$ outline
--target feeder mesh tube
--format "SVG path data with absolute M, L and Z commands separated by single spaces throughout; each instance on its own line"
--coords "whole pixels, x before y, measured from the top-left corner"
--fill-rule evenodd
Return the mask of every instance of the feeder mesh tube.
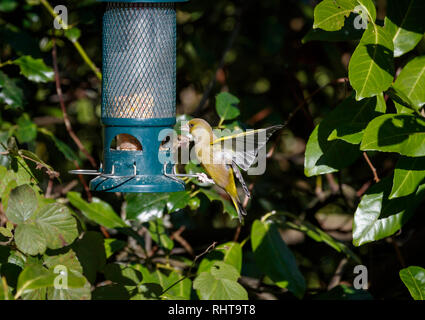
M 102 118 L 143 119 L 168 118 L 175 117 L 176 91 L 176 13 L 173 3 L 108 3 L 103 22 L 103 79 L 102 102 Z M 142 146 L 132 135 L 122 134 L 117 137 L 117 150 L 141 150 Z

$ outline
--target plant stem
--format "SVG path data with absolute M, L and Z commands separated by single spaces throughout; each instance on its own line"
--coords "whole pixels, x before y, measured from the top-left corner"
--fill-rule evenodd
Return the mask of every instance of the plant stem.
M 102 75 L 99 69 L 89 57 L 86 52 L 81 45 L 78 40 L 71 41 L 72 40 L 70 40 L 78 52 L 85 62 L 95 74 L 98 79 L 102 81 Z M 62 21 L 55 12 L 53 8 L 47 0 L 40 0 L 40 2 L 47 10 L 52 16 L 55 20 L 57 17 L 62 25 Z

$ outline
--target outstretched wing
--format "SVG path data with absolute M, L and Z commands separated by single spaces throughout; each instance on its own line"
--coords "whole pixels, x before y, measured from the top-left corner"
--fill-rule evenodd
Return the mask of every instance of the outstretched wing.
M 251 130 L 237 134 L 223 137 L 216 139 L 212 142 L 213 148 L 217 150 L 221 150 L 226 156 L 224 156 L 227 161 L 231 160 L 239 166 L 242 170 L 247 171 L 254 163 L 260 150 L 266 146 L 267 142 L 273 133 L 283 128 L 283 125 L 277 125 L 265 129 Z

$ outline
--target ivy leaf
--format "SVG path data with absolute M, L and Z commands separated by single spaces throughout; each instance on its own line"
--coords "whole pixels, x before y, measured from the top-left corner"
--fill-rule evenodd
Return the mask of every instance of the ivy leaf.
M 395 168 L 394 172 L 394 176 L 392 189 L 389 197 L 390 199 L 407 196 L 413 193 L 417 190 L 419 186 L 425 179 L 425 157 L 412 158 L 406 157 L 401 157 L 398 161 Z
M 405 66 L 394 84 L 394 88 L 398 91 L 403 93 L 407 98 L 410 103 L 414 106 L 415 110 L 419 110 L 425 103 L 425 56 L 421 56 L 412 60 Z
M 28 220 L 33 214 L 36 210 L 38 205 L 37 200 L 36 194 L 30 186 L 25 184 L 16 188 L 11 191 L 9 199 L 8 206 L 6 211 L 6 215 L 9 220 L 16 224 L 21 224 Z
M 388 0 L 387 9 L 387 15 L 385 19 L 385 28 L 390 35 L 394 44 L 394 56 L 397 57 L 401 56 L 415 48 L 422 38 L 425 31 L 425 27 L 423 23 L 423 17 L 425 14 L 425 2 L 421 0 Z
M 86 218 L 95 222 L 107 228 L 113 229 L 116 228 L 124 228 L 128 227 L 126 223 L 117 215 L 111 206 L 107 203 L 97 198 L 93 198 L 92 202 L 90 204 L 81 198 L 81 194 L 76 192 L 68 192 L 67 197 L 71 204 L 80 210 Z
M 126 194 L 127 205 L 126 210 L 126 215 L 127 219 L 132 220 L 137 220 L 141 222 L 146 222 L 156 218 L 161 218 L 165 209 L 169 195 L 163 193 L 159 193 L 145 194 L 142 193 L 138 194 Z
M 315 7 L 314 14 L 314 23 L 313 28 L 315 29 L 319 28 L 328 31 L 337 31 L 341 29 L 344 25 L 345 20 L 352 12 L 357 4 L 356 0 L 324 0 Z
M 16 136 L 20 143 L 24 143 L 32 141 L 36 138 L 37 134 L 37 125 L 30 119 L 28 114 L 24 113 L 17 121 L 17 124 L 18 128 L 16 132 Z
M 374 24 L 369 24 L 360 42 L 352 56 L 349 65 L 349 77 L 351 85 L 356 91 L 356 99 L 361 100 L 365 98 L 375 96 L 386 90 L 391 86 L 394 76 L 394 71 L 393 52 L 394 46 L 390 36 L 385 29 Z
M 220 261 L 214 263 L 209 272 L 202 272 L 195 280 L 193 286 L 198 292 L 199 297 L 203 300 L 247 300 L 248 296 L 246 291 L 237 281 L 240 275 L 236 269 L 232 266 Z
M 149 221 L 148 229 L 149 233 L 151 236 L 153 241 L 154 241 L 160 246 L 170 251 L 174 248 L 174 243 L 168 236 L 162 219 L 158 219 Z
M 218 246 L 212 251 L 205 256 L 202 260 L 198 268 L 197 273 L 199 274 L 203 272 L 209 272 L 216 261 L 221 261 L 232 266 L 240 273 L 242 266 L 242 249 L 239 243 L 235 242 L 228 242 Z
M 398 231 L 407 221 L 410 218 L 417 206 L 422 200 L 425 193 L 425 185 L 421 185 L 416 193 L 409 196 L 393 199 L 389 199 L 392 177 L 387 177 L 370 188 L 363 197 L 354 215 L 353 228 L 353 245 L 360 246 L 364 244 L 382 239 L 391 235 Z
M 401 270 L 400 270 L 399 274 L 401 279 L 409 291 L 414 300 L 425 300 L 425 269 L 417 266 L 410 266 Z
M 236 97 L 231 94 L 226 92 L 222 92 L 216 96 L 216 110 L 221 119 L 226 120 L 231 120 L 237 118 L 240 114 L 239 108 L 235 107 L 239 104 L 240 100 Z
M 414 115 L 402 114 L 403 115 L 387 114 L 378 117 L 371 121 L 365 131 L 361 145 L 361 150 L 370 151 L 395 152 L 405 156 L 414 157 L 418 157 L 425 156 L 425 121 Z
M 22 108 L 23 104 L 23 100 L 24 96 L 22 89 L 16 85 L 15 81 L 6 76 L 1 70 L 0 73 L 0 102 L 2 102 L 14 109 Z
M 51 81 L 53 81 L 54 77 L 54 73 L 52 69 L 46 65 L 42 59 L 35 59 L 30 56 L 23 56 L 13 61 L 13 64 L 20 66 L 21 73 L 31 81 L 35 82 L 44 83 Z
M 277 228 L 274 223 L 256 220 L 252 226 L 251 233 L 251 244 L 255 259 L 260 269 L 278 286 L 283 288 L 287 288 L 297 297 L 301 299 L 304 294 L 306 286 L 305 281 L 296 264 L 296 261 L 294 256 L 283 240 Z

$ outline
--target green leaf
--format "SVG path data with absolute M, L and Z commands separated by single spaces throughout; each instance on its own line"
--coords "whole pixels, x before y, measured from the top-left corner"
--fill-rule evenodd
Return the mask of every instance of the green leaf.
M 161 218 L 166 207 L 169 194 L 160 193 L 146 194 L 141 193 L 137 194 L 126 194 L 127 205 L 126 210 L 126 215 L 127 219 L 132 220 L 137 220 L 142 222 L 146 222 L 152 219 Z
M 76 192 L 70 192 L 66 195 L 72 205 L 79 209 L 83 214 L 87 218 L 107 228 L 124 228 L 128 227 L 124 221 L 117 215 L 111 206 L 107 203 L 97 198 L 93 198 L 92 202 L 90 204 L 81 198 L 81 194 Z
M 168 288 L 172 285 L 175 285 L 167 291 L 168 296 L 179 297 L 180 299 L 189 300 L 191 296 L 192 282 L 189 278 L 185 278 L 182 281 L 183 277 L 183 276 L 176 272 L 171 272 L 167 278 L 167 284 L 166 282 L 167 287 L 164 288 L 164 290 Z
M 394 70 L 393 51 L 394 47 L 390 37 L 385 29 L 374 24 L 369 25 L 351 58 L 349 65 L 349 79 L 352 86 L 356 91 L 356 99 L 361 100 L 368 97 L 373 97 L 388 89 L 391 85 L 394 77 Z
M 67 273 L 72 272 L 74 276 L 79 277 L 84 279 L 84 285 L 78 288 L 58 289 L 60 288 L 48 288 L 47 295 L 49 300 L 89 300 L 91 296 L 91 287 L 89 282 L 82 275 L 83 270 L 81 265 L 78 260 L 76 253 L 72 250 L 69 250 L 67 253 L 58 255 L 46 256 L 44 258 L 44 263 L 48 268 L 54 272 L 56 267 L 58 266 L 67 268 Z M 58 271 L 55 272 L 58 274 Z
M 28 78 L 29 80 L 34 82 L 45 83 L 51 81 L 53 81 L 54 77 L 54 73 L 52 69 L 46 65 L 42 59 L 35 59 L 30 56 L 23 56 L 13 61 L 14 64 L 20 66 L 21 74 Z
M 255 259 L 260 269 L 278 286 L 284 288 L 288 288 L 297 298 L 302 298 L 304 294 L 306 286 L 305 281 L 296 264 L 296 261 L 294 256 L 283 240 L 277 228 L 274 223 L 255 220 L 251 230 L 251 244 Z
M 237 118 L 240 114 L 240 112 L 237 106 L 239 104 L 240 100 L 236 97 L 231 94 L 226 92 L 222 92 L 216 96 L 216 110 L 221 119 L 226 120 L 231 120 Z
M 409 100 L 417 111 L 425 104 L 425 56 L 420 56 L 412 60 L 405 66 L 394 84 L 394 88 L 398 91 L 403 93 Z
M 105 266 L 104 271 L 105 277 L 109 280 L 116 283 L 129 287 L 135 287 L 141 282 L 143 278 L 141 273 L 137 270 L 129 266 L 124 265 L 116 263 L 112 263 Z
M 209 272 L 202 272 L 195 280 L 193 286 L 198 292 L 199 297 L 203 300 L 247 300 L 248 296 L 246 291 L 237 281 L 239 274 L 237 270 L 232 266 L 220 261 L 216 261 Z
M 358 3 L 354 0 L 324 0 L 315 7 L 314 12 L 314 22 L 313 29 L 319 28 L 327 31 L 337 31 L 341 29 L 344 25 L 345 20 L 352 12 Z
M 425 26 L 423 23 L 423 17 L 425 14 L 425 2 L 421 0 L 388 0 L 387 9 L 387 15 L 385 19 L 385 28 L 390 35 L 394 44 L 394 56 L 399 57 L 415 48 L 422 38 L 425 31 Z
M 0 227 L 0 234 L 4 236 L 4 237 L 11 238 L 13 237 L 13 235 L 11 231 L 6 228 L 2 227 Z
M 390 196 L 388 197 L 391 199 L 410 195 L 416 191 L 425 178 L 425 157 L 413 158 L 405 157 L 401 157 L 398 161 L 394 173 L 393 184 Z
M 81 32 L 79 28 L 73 27 L 74 28 L 65 29 L 65 33 L 64 31 L 65 37 L 66 37 L 72 42 L 73 42 L 77 41 L 80 37 L 81 36 Z
M 37 125 L 33 123 L 29 117 L 29 115 L 25 113 L 20 117 L 17 121 L 18 128 L 16 132 L 16 136 L 20 143 L 23 143 L 32 141 L 36 138 L 37 134 Z
M 59 249 L 72 243 L 78 235 L 77 223 L 70 210 L 65 206 L 58 203 L 53 203 L 45 206 L 35 213 L 33 218 L 45 237 L 47 246 L 50 249 Z
M 370 122 L 365 131 L 360 148 L 365 151 L 395 152 L 405 156 L 414 157 L 418 157 L 425 156 L 425 121 L 415 115 L 401 114 L 403 115 L 387 114 L 376 118 Z
M 93 284 L 95 284 L 96 276 L 97 272 L 102 270 L 106 263 L 106 258 L 104 244 L 104 240 L 103 235 L 97 232 L 90 231 L 85 233 L 82 239 L 76 241 L 72 246 L 73 249 L 76 253 L 79 261 L 82 266 L 84 276 Z
M 202 188 L 201 191 L 204 195 L 205 194 L 210 201 L 220 201 L 223 205 L 223 212 L 225 212 L 229 214 L 233 219 L 237 219 L 238 215 L 236 210 L 231 202 L 227 200 L 220 196 L 217 192 L 212 189 L 206 189 Z
M 1 0 L 0 3 L 0 12 L 10 12 L 14 10 L 15 10 L 18 5 L 18 2 L 15 0 Z
M 118 252 L 124 248 L 128 244 L 124 241 L 118 240 L 119 239 L 107 238 L 109 239 L 104 239 L 104 242 L 106 257 L 107 258 L 111 257 L 114 253 Z
M 0 73 L 0 102 L 2 102 L 14 109 L 22 108 L 23 104 L 24 95 L 22 89 L 18 87 L 15 83 L 16 82 L 5 75 L 1 70 Z
M 149 221 L 149 223 L 148 228 L 147 228 L 152 238 L 152 240 L 156 242 L 159 246 L 164 248 L 168 250 L 172 250 L 174 247 L 174 243 L 168 236 L 162 219 L 158 219 Z
M 202 260 L 197 271 L 198 274 L 210 271 L 215 262 L 220 261 L 224 262 L 229 265 L 233 266 L 240 274 L 242 266 L 242 249 L 239 243 L 235 242 L 228 242 L 218 246 L 211 252 L 206 255 Z
M 401 279 L 409 291 L 414 300 L 425 300 L 425 269 L 417 266 L 410 266 L 406 268 L 401 270 L 400 270 L 399 274 Z
M 38 130 L 52 139 L 59 151 L 64 155 L 67 160 L 72 161 L 79 161 L 79 159 L 75 152 L 65 143 L 56 137 L 53 133 L 48 130 L 44 128 L 39 128 Z
M 58 274 L 39 265 L 31 264 L 23 270 L 19 276 L 18 281 L 17 292 L 15 297 L 19 297 L 23 294 L 28 293 L 28 292 L 41 289 L 54 288 L 55 279 L 58 277 Z M 79 288 L 83 287 L 86 283 L 85 278 L 71 272 L 68 273 L 67 282 L 68 288 Z
M 354 215 L 353 228 L 353 245 L 358 246 L 390 236 L 396 232 L 408 221 L 423 198 L 425 189 L 425 185 L 420 186 L 415 194 L 409 196 L 392 199 L 388 198 L 391 188 L 392 177 L 387 177 L 370 188 L 362 198 Z
M 344 27 L 338 30 L 334 31 L 326 31 L 322 29 L 318 28 L 316 29 L 312 29 L 306 34 L 302 40 L 302 43 L 306 43 L 312 41 L 319 41 L 336 42 L 345 41 L 360 40 L 364 32 L 364 29 L 354 28 L 354 20 L 357 15 L 351 14 L 345 21 Z
M 20 224 L 23 223 L 30 218 L 37 208 L 37 200 L 36 195 L 32 188 L 26 184 L 16 188 L 11 191 L 7 209 L 6 211 L 6 215 L 9 220 L 16 224 Z
M 15 241 L 18 248 L 23 252 L 30 255 L 42 254 L 45 252 L 47 243 L 45 238 L 40 228 L 35 224 L 21 224 L 16 228 L 15 235 Z
M 190 191 L 179 191 L 181 192 L 177 192 L 171 193 L 167 202 L 167 208 L 169 213 L 172 213 L 179 210 L 184 208 L 188 205 L 190 200 L 191 200 Z
M 335 172 L 352 164 L 361 154 L 357 146 L 342 140 L 333 140 L 329 141 L 328 138 L 333 139 L 334 135 L 343 137 L 353 143 L 362 133 L 359 123 L 363 125 L 371 118 L 378 114 L 374 111 L 378 108 L 380 99 L 376 97 L 359 102 L 354 99 L 353 95 L 346 99 L 329 114 L 314 130 L 310 137 L 306 147 L 305 158 L 305 175 L 312 176 L 328 173 Z M 333 133 L 334 129 L 338 131 Z
M 336 126 L 327 139 L 330 141 L 339 139 L 347 142 L 351 144 L 360 144 L 362 140 L 365 129 L 371 120 L 383 113 L 378 111 L 383 109 L 385 113 L 385 100 L 382 94 L 376 97 L 364 99 L 358 102 L 353 99 L 351 101 L 355 109 L 350 108 L 345 111 L 351 112 L 351 119 Z

